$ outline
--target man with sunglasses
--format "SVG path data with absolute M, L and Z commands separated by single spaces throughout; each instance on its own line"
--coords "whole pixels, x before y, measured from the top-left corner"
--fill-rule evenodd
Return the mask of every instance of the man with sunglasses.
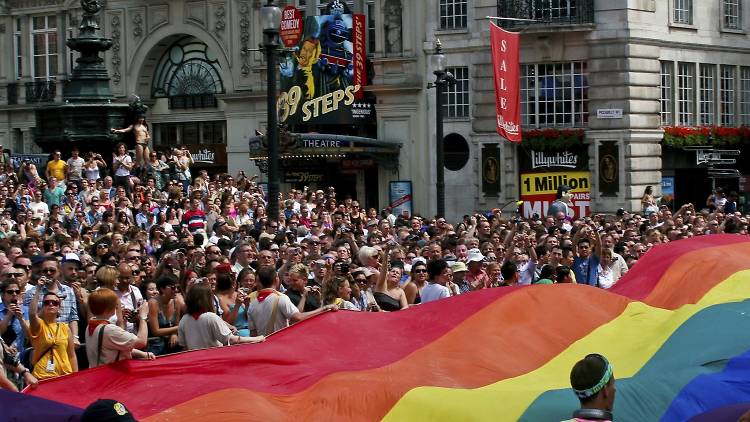
M 4 270 L 0 276 L 0 293 L 1 297 L 0 306 L 0 335 L 9 349 L 8 351 L 17 353 L 19 356 L 24 351 L 26 342 L 25 331 L 26 322 L 29 318 L 28 313 L 28 308 L 21 303 L 23 295 L 22 289 L 16 279 L 22 271 L 11 268 Z
M 28 307 L 30 305 L 36 289 L 41 289 L 38 299 L 38 308 L 42 309 L 42 299 L 49 293 L 55 293 L 60 299 L 60 304 L 58 322 L 69 323 L 71 334 L 74 338 L 74 343 L 76 348 L 80 347 L 78 324 L 79 318 L 76 295 L 74 290 L 70 287 L 60 282 L 61 274 L 58 263 L 56 258 L 51 256 L 45 256 L 36 261 L 32 268 L 32 272 L 37 273 L 40 277 L 37 285 L 29 287 L 24 296 L 23 304 Z

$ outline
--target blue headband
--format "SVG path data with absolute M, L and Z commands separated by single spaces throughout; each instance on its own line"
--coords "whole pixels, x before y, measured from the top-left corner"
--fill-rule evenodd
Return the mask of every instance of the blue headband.
M 592 387 L 587 389 L 581 390 L 574 389 L 576 396 L 581 399 L 586 399 L 590 398 L 594 396 L 598 393 L 607 385 L 611 378 L 613 373 L 613 368 L 612 366 L 605 357 L 597 354 L 589 356 L 595 356 L 599 358 L 603 361 L 605 365 L 605 369 L 604 373 L 602 377 L 598 383 Z

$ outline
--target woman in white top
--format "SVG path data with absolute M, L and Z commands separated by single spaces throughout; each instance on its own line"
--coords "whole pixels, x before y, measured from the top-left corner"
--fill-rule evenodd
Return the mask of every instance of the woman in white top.
M 600 260 L 600 264 L 598 270 L 597 282 L 599 287 L 604 289 L 608 289 L 613 286 L 618 281 L 615 277 L 611 267 L 613 262 L 612 255 L 612 250 L 607 248 L 603 248 Z
M 149 311 L 148 303 L 143 303 L 138 310 L 139 321 L 137 335 L 131 333 L 117 325 L 110 323 L 110 319 L 117 314 L 117 321 L 122 321 L 122 316 L 119 310 L 119 301 L 115 292 L 106 288 L 101 288 L 88 295 L 88 304 L 90 312 L 94 315 L 88 324 L 85 335 L 86 351 L 90 368 L 132 358 L 151 359 L 155 358 L 154 354 L 145 352 L 137 349 L 147 346 L 148 330 L 147 323 Z
M 202 283 L 193 285 L 188 291 L 186 298 L 186 305 L 187 311 L 180 321 L 178 331 L 179 344 L 190 350 L 230 345 L 242 343 L 257 343 L 265 340 L 264 336 L 249 337 L 239 336 L 233 333 L 228 324 L 214 312 L 213 295 L 210 286 Z
M 83 168 L 83 173 L 84 178 L 92 182 L 94 182 L 100 178 L 100 170 L 106 168 L 106 163 L 103 159 L 99 153 L 88 152 L 85 157 L 85 162 Z

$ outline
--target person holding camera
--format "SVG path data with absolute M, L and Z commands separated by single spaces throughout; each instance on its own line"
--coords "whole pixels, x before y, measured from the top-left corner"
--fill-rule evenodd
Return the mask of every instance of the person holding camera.
M 97 180 L 101 179 L 101 170 L 105 170 L 107 168 L 107 164 L 99 153 L 95 153 L 90 151 L 85 156 L 85 162 L 83 166 L 83 172 L 84 176 L 91 184 L 95 184 Z
M 149 313 L 149 307 L 148 303 L 142 303 L 135 314 L 138 321 L 138 326 L 136 335 L 114 324 L 109 322 L 116 314 L 118 322 L 123 318 L 117 294 L 110 289 L 102 288 L 90 293 L 88 300 L 90 312 L 93 316 L 89 322 L 85 335 L 86 352 L 90 368 L 132 358 L 149 359 L 155 359 L 155 355 L 150 352 L 145 352 L 138 349 L 146 346 L 148 338 L 148 328 L 147 324 Z
M 32 374 L 40 380 L 68 374 L 78 371 L 78 364 L 75 352 L 74 335 L 69 325 L 63 322 L 58 321 L 62 301 L 58 294 L 48 291 L 41 295 L 41 289 L 34 289 L 29 309 L 30 340 L 34 351 L 31 362 L 33 366 Z M 38 313 L 38 304 L 40 296 L 42 300 L 42 307 L 41 314 Z M 40 283 L 46 283 L 45 277 L 41 277 Z
M 122 143 L 118 143 L 115 150 L 112 155 L 112 163 L 114 174 L 114 182 L 116 186 L 120 186 L 124 188 L 127 195 L 131 195 L 131 182 L 130 178 L 134 165 L 132 158 L 127 152 L 126 144 Z
M 117 266 L 119 273 L 118 280 L 116 285 L 115 292 L 119 300 L 123 315 L 124 327 L 128 332 L 137 333 L 138 310 L 144 302 L 142 295 L 139 289 L 132 284 L 134 273 L 134 268 L 128 263 L 122 262 Z
M 342 264 L 347 266 L 347 275 L 337 274 L 325 281 L 322 294 L 323 298 L 322 305 L 333 305 L 342 310 L 359 311 L 359 310 L 351 301 L 351 296 L 352 290 L 350 281 L 351 277 L 348 273 L 348 264 Z

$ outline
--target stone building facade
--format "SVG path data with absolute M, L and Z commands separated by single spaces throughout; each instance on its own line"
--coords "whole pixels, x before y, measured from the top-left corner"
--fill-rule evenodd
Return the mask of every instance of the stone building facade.
M 528 171 L 527 148 L 502 140 L 495 131 L 494 92 L 487 16 L 527 18 L 535 22 L 503 21 L 508 30 L 520 31 L 525 130 L 580 128 L 585 135 L 577 171 L 589 171 L 591 210 L 639 209 L 639 199 L 646 185 L 659 187 L 664 175 L 680 177 L 690 165 L 689 156 L 678 151 L 666 157 L 662 148 L 663 126 L 693 126 L 702 121 L 735 126 L 749 123 L 750 74 L 746 77 L 750 41 L 747 35 L 750 7 L 745 0 L 473 0 L 349 0 L 352 11 L 368 15 L 368 52 L 373 78 L 365 89 L 374 96 L 378 118 L 370 136 L 375 144 L 398 145 L 398 161 L 387 165 L 384 160 L 352 160 L 352 168 L 330 181 L 379 210 L 389 204 L 389 181 L 412 181 L 413 211 L 428 215 L 435 212 L 435 93 L 427 84 L 435 79 L 430 62 L 434 39 L 440 38 L 455 82 L 448 90 L 444 124 L 446 139 L 446 214 L 453 219 L 471 210 L 486 210 L 511 203 L 522 194 L 523 174 Z M 157 148 L 186 143 L 205 166 L 223 170 L 254 172 L 260 171 L 248 158 L 248 142 L 266 125 L 264 55 L 256 50 L 262 39 L 259 18 L 261 0 L 106 0 L 100 23 L 104 36 L 113 38 L 114 46 L 106 55 L 112 89 L 120 102 L 137 95 L 146 102 Z M 69 76 L 74 58 L 65 46 L 65 40 L 75 35 L 81 12 L 77 0 L 0 0 L 0 144 L 20 153 L 39 152 L 34 143 L 34 106 L 62 100 L 60 84 Z M 325 0 L 298 0 L 279 3 L 293 4 L 309 15 L 319 14 Z M 729 77 L 734 74 L 732 120 L 727 117 Z M 606 188 L 602 186 L 601 168 L 606 161 Z M 493 189 L 483 179 L 492 174 Z M 282 188 L 302 184 L 288 181 Z M 708 66 L 715 65 L 713 80 Z

